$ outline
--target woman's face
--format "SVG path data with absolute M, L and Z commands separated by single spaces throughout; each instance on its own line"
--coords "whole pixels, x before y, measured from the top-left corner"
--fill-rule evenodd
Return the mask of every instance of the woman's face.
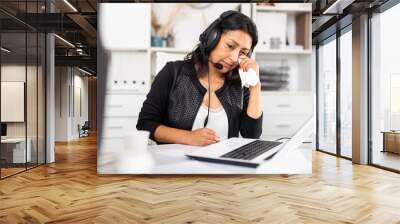
M 239 57 L 246 57 L 250 50 L 252 43 L 251 36 L 247 33 L 241 30 L 230 30 L 232 31 L 227 31 L 222 34 L 220 40 L 217 45 L 210 54 L 209 59 L 212 63 L 219 63 L 223 65 L 223 69 L 217 71 L 221 72 L 219 73 L 224 73 L 228 72 L 238 66 L 238 61 Z

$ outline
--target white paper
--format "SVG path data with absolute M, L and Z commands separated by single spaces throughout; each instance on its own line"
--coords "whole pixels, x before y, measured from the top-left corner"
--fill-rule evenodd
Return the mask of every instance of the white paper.
M 244 86 L 246 87 L 253 86 L 257 85 L 259 81 L 259 77 L 258 77 L 256 72 L 254 69 L 250 68 L 249 71 L 245 72 L 244 73 L 243 69 L 239 69 L 239 74 L 240 78 L 242 81 L 242 87 Z M 239 59 L 239 64 L 241 61 L 241 59 Z

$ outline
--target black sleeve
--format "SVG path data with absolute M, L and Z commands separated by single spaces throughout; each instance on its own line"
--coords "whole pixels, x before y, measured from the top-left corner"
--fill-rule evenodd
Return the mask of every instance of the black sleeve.
M 154 133 L 157 127 L 162 124 L 162 122 L 167 114 L 168 100 L 169 94 L 173 81 L 173 76 L 171 68 L 171 62 L 168 62 L 163 68 L 156 76 L 151 86 L 151 88 L 144 102 L 139 115 L 138 121 L 136 126 L 137 130 L 146 130 L 150 132 L 150 138 L 154 141 Z
M 243 93 L 244 97 L 243 102 L 243 108 L 242 112 L 241 117 L 240 133 L 242 137 L 247 138 L 253 138 L 255 139 L 260 138 L 262 131 L 262 127 L 263 113 L 259 118 L 255 119 L 250 117 L 247 113 L 247 109 L 249 101 L 249 97 L 250 93 L 248 88 L 244 88 Z

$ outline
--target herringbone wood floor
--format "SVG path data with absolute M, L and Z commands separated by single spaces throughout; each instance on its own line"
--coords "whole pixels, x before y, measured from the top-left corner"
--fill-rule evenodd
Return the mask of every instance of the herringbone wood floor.
M 56 163 L 40 167 L 4 180 L 0 181 L 0 223 L 178 223 L 374 223 L 400 223 L 400 175 L 372 167 L 355 165 L 348 161 L 317 152 L 313 156 L 313 174 L 286 176 L 273 175 L 257 176 L 238 175 L 234 176 L 131 176 L 127 175 L 101 176 L 96 174 L 96 146 L 94 136 L 66 144 L 56 144 Z

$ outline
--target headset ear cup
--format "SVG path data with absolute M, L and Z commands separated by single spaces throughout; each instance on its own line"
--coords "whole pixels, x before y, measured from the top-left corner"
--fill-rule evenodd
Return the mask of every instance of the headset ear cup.
M 205 40 L 205 33 L 204 32 L 199 36 L 199 40 L 201 44 L 203 44 Z
M 216 29 L 212 30 L 209 36 L 208 36 L 206 48 L 207 52 L 211 52 L 214 49 L 218 42 L 220 38 L 220 33 L 219 29 Z
M 203 39 L 203 45 L 208 53 L 212 51 L 218 43 L 222 34 L 222 32 L 219 26 L 222 21 L 230 16 L 238 13 L 237 11 L 229 10 L 231 11 L 227 11 L 220 15 L 220 17 L 209 26 L 203 33 L 200 37 L 200 39 Z
M 220 17 L 216 20 L 200 35 L 199 39 L 201 47 L 203 48 L 204 54 L 208 54 L 215 48 L 219 41 L 222 34 L 222 30 L 219 27 L 220 23 L 225 19 L 235 14 L 238 14 L 239 12 L 231 10 L 227 11 L 220 15 Z

